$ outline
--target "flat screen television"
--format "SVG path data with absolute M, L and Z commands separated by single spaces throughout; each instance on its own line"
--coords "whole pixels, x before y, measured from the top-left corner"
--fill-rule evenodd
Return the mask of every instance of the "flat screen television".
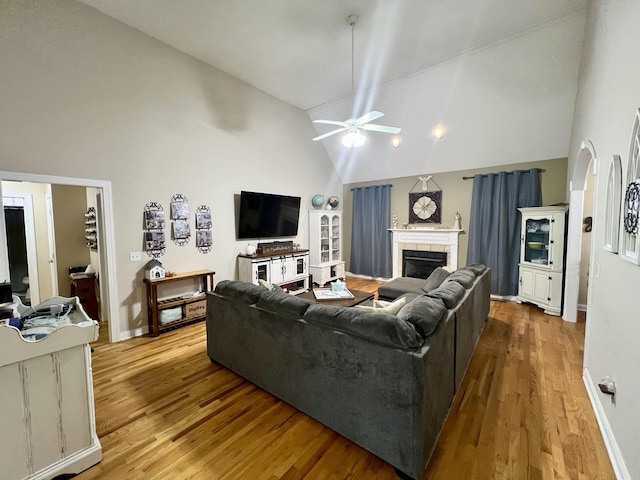
M 286 237 L 296 236 L 298 232 L 298 226 L 301 197 L 242 191 L 240 197 L 240 203 L 237 239 L 256 239 Z

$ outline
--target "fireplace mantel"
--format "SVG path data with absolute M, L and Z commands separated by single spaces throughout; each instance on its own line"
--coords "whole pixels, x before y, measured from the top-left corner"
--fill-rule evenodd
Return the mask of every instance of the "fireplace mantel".
M 402 267 L 401 263 L 402 251 L 406 249 L 414 250 L 447 252 L 447 268 L 454 272 L 458 267 L 458 236 L 465 231 L 460 229 L 440 228 L 416 228 L 414 229 L 389 229 L 392 233 L 392 270 L 394 278 L 402 275 Z

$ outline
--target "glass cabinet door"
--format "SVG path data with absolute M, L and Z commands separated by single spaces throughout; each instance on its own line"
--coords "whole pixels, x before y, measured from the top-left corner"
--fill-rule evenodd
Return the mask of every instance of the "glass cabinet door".
M 524 261 L 539 265 L 549 265 L 550 228 L 551 226 L 549 218 L 542 218 L 538 219 L 525 219 L 525 230 L 523 233 Z

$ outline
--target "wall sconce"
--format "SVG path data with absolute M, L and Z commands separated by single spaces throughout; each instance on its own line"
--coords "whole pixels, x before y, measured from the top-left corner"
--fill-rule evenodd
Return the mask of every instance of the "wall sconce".
M 444 136 L 445 132 L 445 128 L 440 125 L 439 125 L 434 128 L 432 133 L 435 139 L 439 140 L 440 139 Z
M 400 136 L 395 136 L 391 138 L 391 143 L 394 148 L 398 148 L 402 142 L 402 140 Z

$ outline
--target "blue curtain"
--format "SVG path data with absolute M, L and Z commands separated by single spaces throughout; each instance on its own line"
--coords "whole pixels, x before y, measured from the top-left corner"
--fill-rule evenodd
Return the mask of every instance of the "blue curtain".
M 357 188 L 353 188 L 353 219 L 350 268 L 351 273 L 371 276 L 388 278 L 392 276 L 391 241 L 391 234 L 388 230 L 390 226 L 390 213 L 391 185 L 380 185 Z
M 482 263 L 492 268 L 491 293 L 504 296 L 517 295 L 518 289 L 518 266 L 520 254 L 521 215 L 517 208 L 541 206 L 542 202 L 539 169 L 517 171 L 474 176 L 470 220 L 467 264 Z

